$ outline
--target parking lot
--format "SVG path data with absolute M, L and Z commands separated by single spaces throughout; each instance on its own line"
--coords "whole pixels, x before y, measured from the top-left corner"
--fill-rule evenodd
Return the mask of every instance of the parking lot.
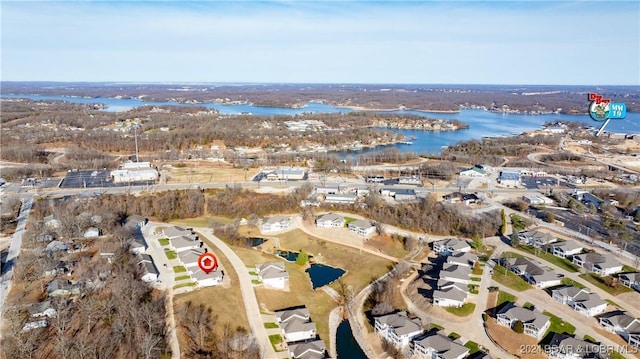
M 547 189 L 550 187 L 555 187 L 559 186 L 565 188 L 575 188 L 575 185 L 569 183 L 565 181 L 559 180 L 555 178 L 547 176 L 540 177 L 526 176 L 521 177 L 521 182 L 524 187 L 528 189 Z
M 94 170 L 92 171 L 72 171 L 68 172 L 60 185 L 61 188 L 86 188 L 109 187 L 114 187 L 113 183 L 109 179 L 109 170 Z

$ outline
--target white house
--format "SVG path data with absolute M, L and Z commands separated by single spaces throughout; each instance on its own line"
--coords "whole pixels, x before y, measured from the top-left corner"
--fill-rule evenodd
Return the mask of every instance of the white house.
M 635 272 L 637 273 L 628 273 L 620 274 L 618 277 L 621 283 L 626 286 L 635 290 L 640 291 L 640 273 Z
M 178 253 L 178 258 L 180 261 L 188 271 L 192 271 L 198 268 L 198 258 L 206 251 L 202 248 L 194 248 L 179 252 Z
M 376 227 L 371 222 L 364 220 L 357 220 L 348 224 L 348 229 L 353 232 L 361 236 L 366 237 L 373 235 L 376 231 Z
M 57 312 L 51 305 L 51 301 L 44 301 L 31 305 L 28 310 L 30 317 L 37 318 L 41 317 L 45 317 L 52 318 L 57 316 Z
M 516 274 L 521 276 L 529 283 L 539 288 L 545 288 L 562 284 L 561 283 L 561 278 L 553 271 L 544 269 L 537 263 L 526 257 L 519 258 L 511 258 L 506 260 L 509 269 Z
M 549 317 L 535 310 L 532 310 L 517 306 L 511 303 L 501 309 L 497 316 L 497 322 L 500 324 L 511 328 L 516 321 L 519 320 L 524 324 L 524 334 L 531 336 L 537 339 L 541 338 L 550 325 L 550 321 Z
M 177 226 L 171 226 L 163 229 L 162 233 L 164 237 L 170 239 L 183 236 L 190 237 L 194 235 L 194 233 L 190 230 Z
M 135 255 L 143 253 L 146 251 L 147 247 L 146 241 L 141 237 L 135 237 L 137 238 L 132 238 L 129 242 L 129 248 L 131 252 Z
M 157 281 L 159 276 L 159 272 L 155 265 L 151 256 L 146 254 L 141 254 L 137 256 L 137 264 L 141 269 L 141 275 L 140 279 L 143 281 L 148 283 Z
M 280 215 L 272 217 L 265 218 L 261 226 L 261 231 L 264 233 L 275 232 L 289 229 L 291 226 L 291 219 L 287 216 Z
M 374 317 L 374 324 L 376 333 L 390 342 L 397 347 L 407 346 L 412 338 L 422 333 L 422 326 L 419 318 L 409 319 L 406 312 L 399 312 L 381 316 Z
M 256 264 L 256 270 L 258 274 L 258 277 L 265 287 L 277 288 L 278 289 L 283 289 L 287 288 L 289 281 L 289 273 L 285 270 L 285 266 L 284 262 L 270 262 L 266 263 Z
M 469 167 L 471 168 L 466 168 L 460 171 L 459 174 L 460 176 L 471 177 L 485 177 L 487 176 L 486 171 L 478 167 Z
M 195 280 L 197 287 L 205 287 L 218 285 L 223 283 L 224 273 L 219 269 L 217 269 L 208 273 L 203 272 L 200 268 L 196 269 L 190 273 L 191 278 Z
M 339 187 L 337 186 L 326 186 L 324 187 L 317 187 L 316 189 L 316 193 L 321 194 L 335 194 L 339 193 Z
M 340 228 L 344 227 L 345 223 L 345 218 L 340 215 L 332 213 L 328 213 L 330 214 L 325 214 L 318 217 L 316 221 L 316 226 L 326 228 Z
M 433 242 L 433 250 L 440 255 L 446 256 L 463 252 L 467 252 L 470 251 L 471 247 L 467 241 L 460 239 L 455 238 L 451 238 L 435 242 Z
M 306 341 L 305 342 L 290 344 L 288 346 L 289 353 L 293 359 L 319 359 L 327 357 L 326 352 L 326 347 L 324 341 L 320 339 L 316 340 Z
M 197 240 L 195 236 L 180 236 L 178 237 L 174 237 L 170 239 L 170 247 L 178 253 L 191 250 L 198 249 L 200 248 L 200 241 Z
M 568 240 L 566 241 L 562 241 L 553 243 L 548 246 L 549 250 L 552 254 L 556 256 L 565 258 L 571 256 L 581 253 L 583 249 L 582 245 L 575 241 Z
M 440 287 L 442 289 L 434 290 L 433 295 L 433 305 L 444 307 L 454 307 L 458 308 L 463 306 L 465 302 L 469 295 L 468 288 L 461 288 L 461 286 L 448 282 L 450 284 L 445 284 Z
M 606 310 L 607 303 L 598 296 L 597 294 L 589 292 L 587 289 L 570 286 L 566 286 L 558 289 L 552 290 L 552 298 L 556 301 L 568 305 L 581 314 L 588 316 L 593 316 L 602 313 Z
M 473 267 L 473 265 L 478 261 L 478 256 L 469 252 L 460 252 L 447 257 L 447 264 L 453 264 L 461 266 L 469 267 Z
M 316 325 L 311 320 L 308 309 L 305 307 L 295 308 L 275 311 L 275 314 L 277 322 L 280 326 L 282 335 L 286 342 L 295 342 L 310 339 L 314 339 L 316 336 Z
M 594 354 L 599 353 L 602 349 L 599 344 L 590 343 L 583 340 L 580 340 L 565 334 L 554 333 L 553 336 L 548 344 L 544 346 L 545 351 L 550 359 L 573 359 L 592 358 Z
M 631 345 L 640 348 L 640 320 L 632 316 L 628 313 L 620 311 L 615 311 L 613 312 L 606 313 L 599 317 L 599 324 L 608 330 L 616 333 L 621 336 Z
M 621 272 L 623 268 L 622 264 L 610 254 L 588 253 L 573 256 L 573 263 L 599 275 L 604 276 Z
M 42 320 L 38 320 L 25 323 L 21 330 L 23 332 L 29 331 L 35 329 L 43 328 L 48 326 L 49 325 L 47 319 L 40 319 Z
M 329 194 L 325 195 L 325 203 L 344 204 L 353 204 L 356 202 L 357 198 L 357 194 Z
M 472 271 L 470 267 L 464 266 L 460 266 L 456 264 L 451 264 L 447 263 L 443 265 L 443 269 L 439 273 L 438 277 L 443 280 L 445 280 L 456 283 L 469 284 L 470 282 L 469 277 Z
M 413 353 L 417 358 L 424 359 L 460 359 L 464 358 L 468 355 L 470 350 L 457 340 L 454 341 L 438 332 L 439 333 L 432 333 L 424 338 L 413 341 Z
M 540 248 L 541 247 L 557 241 L 557 239 L 552 235 L 548 233 L 535 230 L 531 231 L 522 231 L 518 233 L 518 237 L 521 244 L 532 246 Z

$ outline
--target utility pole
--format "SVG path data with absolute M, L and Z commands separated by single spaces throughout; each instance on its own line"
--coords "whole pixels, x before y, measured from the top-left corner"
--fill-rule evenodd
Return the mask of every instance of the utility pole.
M 134 127 L 134 131 L 135 145 L 135 149 L 136 163 L 138 163 L 139 162 L 138 149 L 137 133 L 137 129 L 139 125 L 140 124 L 136 124 Z

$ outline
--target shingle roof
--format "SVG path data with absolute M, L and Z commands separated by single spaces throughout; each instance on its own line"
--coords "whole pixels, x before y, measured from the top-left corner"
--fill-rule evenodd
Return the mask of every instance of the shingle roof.
M 499 313 L 505 315 L 507 318 L 519 320 L 527 324 L 533 324 L 536 328 L 540 328 L 544 327 L 549 320 L 549 317 L 535 310 L 528 309 L 511 304 L 504 307 Z
M 309 310 L 305 306 L 300 308 L 288 309 L 283 310 L 275 311 L 275 315 L 278 320 L 282 322 L 285 322 L 293 318 L 304 318 L 308 320 L 310 316 Z
M 468 353 L 469 349 L 460 344 L 453 341 L 449 338 L 439 333 L 431 335 L 417 341 L 415 343 L 425 348 L 431 348 L 435 350 L 438 354 L 440 358 L 446 359 L 453 358 L 457 358 Z
M 394 329 L 395 333 L 399 335 L 404 335 L 422 330 L 421 324 L 418 318 L 413 319 L 409 319 L 406 312 L 400 312 L 377 317 L 374 317 L 377 321 L 390 327 Z
M 285 277 L 288 278 L 289 276 L 288 272 L 285 270 L 285 266 L 283 262 L 271 262 L 267 263 L 263 263 L 256 266 L 259 272 L 260 276 L 264 279 L 272 279 Z
M 325 357 L 326 346 L 323 340 L 317 339 L 319 340 L 307 341 L 308 342 L 290 344 L 288 345 L 290 353 L 292 353 L 293 358 L 298 359 L 319 359 Z
M 433 298 L 439 298 L 453 300 L 457 301 L 462 302 L 467 298 L 469 292 L 462 291 L 456 286 L 452 286 L 442 290 L 435 290 L 433 293 Z

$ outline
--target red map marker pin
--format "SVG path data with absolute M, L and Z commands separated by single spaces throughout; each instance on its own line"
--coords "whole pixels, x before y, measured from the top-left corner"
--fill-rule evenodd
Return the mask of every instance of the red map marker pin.
M 216 269 L 218 265 L 217 258 L 212 253 L 206 252 L 208 253 L 203 253 L 198 259 L 198 265 L 203 272 L 207 273 L 207 274 Z

